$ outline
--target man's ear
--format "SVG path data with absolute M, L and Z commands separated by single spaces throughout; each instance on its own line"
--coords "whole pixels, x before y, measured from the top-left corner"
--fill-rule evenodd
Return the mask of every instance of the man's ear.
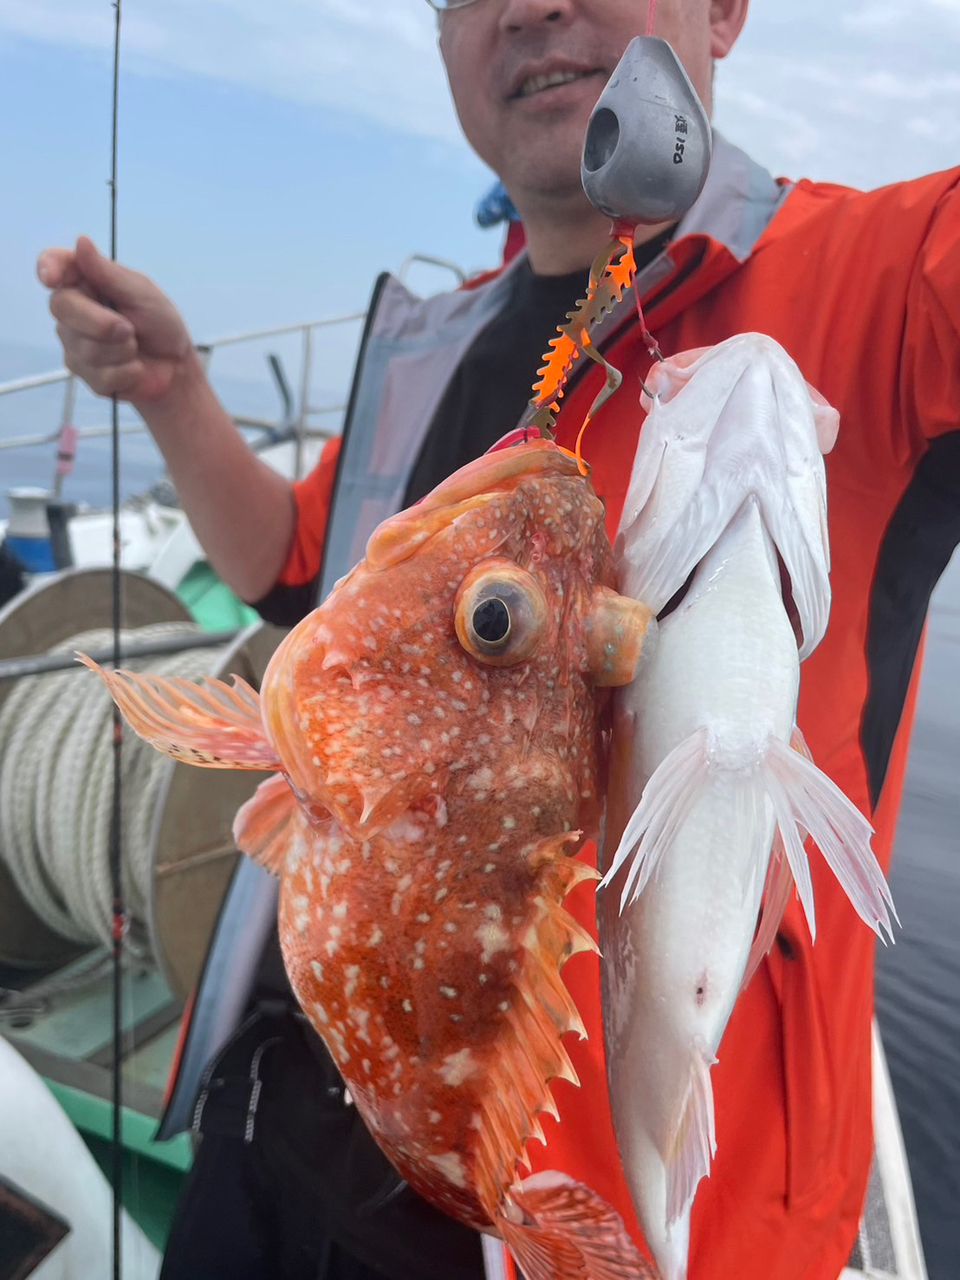
M 749 6 L 749 0 L 711 0 L 710 11 L 711 37 L 711 57 L 718 60 L 727 56 L 738 39 L 746 20 Z

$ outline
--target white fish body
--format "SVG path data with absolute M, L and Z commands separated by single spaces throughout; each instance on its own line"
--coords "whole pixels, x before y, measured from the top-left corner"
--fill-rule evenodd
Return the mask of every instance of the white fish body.
M 802 838 L 810 830 L 865 921 L 889 932 L 889 892 L 869 847 L 870 825 L 801 751 L 792 748 L 801 656 L 820 642 L 830 610 L 824 474 L 819 442 L 832 445 L 836 416 L 814 398 L 787 354 L 768 338 L 744 334 L 700 355 L 667 362 L 655 371 L 655 400 L 641 438 L 619 538 L 623 591 L 660 611 L 696 568 L 681 603 L 661 620 L 657 645 L 635 682 L 616 694 L 607 826 L 608 872 L 599 904 L 605 1029 L 614 1120 L 628 1183 L 664 1280 L 684 1280 L 691 1208 L 698 1181 L 708 1173 L 715 1146 L 710 1069 L 747 971 L 771 944 L 794 879 L 813 931 L 812 889 Z M 777 550 L 787 568 L 802 631 L 800 648 L 783 600 Z M 753 942 L 762 898 L 763 923 Z

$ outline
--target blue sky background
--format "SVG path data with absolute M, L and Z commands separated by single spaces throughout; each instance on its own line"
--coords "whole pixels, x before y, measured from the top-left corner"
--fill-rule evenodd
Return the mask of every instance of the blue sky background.
M 197 340 L 362 308 L 375 274 L 418 250 L 452 258 L 468 269 L 489 265 L 497 259 L 501 233 L 476 229 L 471 214 L 490 177 L 460 138 L 436 49 L 433 14 L 421 0 L 125 0 L 121 115 L 120 258 L 154 277 L 179 304 Z M 960 0 L 755 0 L 745 36 L 717 77 L 717 124 L 775 171 L 871 186 L 960 163 Z M 33 277 L 35 254 L 47 244 L 68 243 L 82 230 L 107 243 L 112 5 L 107 0 L 0 0 L 0 380 L 55 364 L 59 358 L 43 291 Z M 326 341 L 319 355 L 319 382 L 335 391 L 346 383 L 356 328 Z M 249 379 L 263 367 L 262 352 L 233 352 L 216 360 L 220 376 Z M 445 275 L 420 268 L 412 282 L 426 291 L 446 285 Z M 0 431 L 10 417 L 0 400 Z M 638 2 L 638 29 L 647 6 Z

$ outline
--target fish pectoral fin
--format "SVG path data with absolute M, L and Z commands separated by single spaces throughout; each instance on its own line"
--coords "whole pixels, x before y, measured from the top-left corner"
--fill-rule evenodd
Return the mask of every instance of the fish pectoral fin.
M 296 798 L 285 777 L 279 773 L 259 785 L 254 795 L 238 811 L 233 823 L 233 836 L 238 849 L 276 876 L 282 873 L 285 860 L 300 821 L 300 813 Z
M 710 1070 L 717 1060 L 700 1044 L 693 1046 L 689 1062 L 687 1090 L 664 1157 L 666 1180 L 666 1217 L 668 1227 L 678 1220 L 692 1201 L 700 1180 L 709 1176 L 712 1159 L 716 1153 L 714 1106 Z
M 788 861 L 812 935 L 815 939 L 815 917 L 809 863 L 802 843 L 807 833 L 818 847 L 859 916 L 884 940 L 893 941 L 891 916 L 899 923 L 887 882 L 870 845 L 873 830 L 869 822 L 835 784 L 806 755 L 776 739 L 771 739 L 762 765 L 767 791 L 772 803 Z M 795 743 L 802 742 L 795 734 Z
M 82 653 L 77 659 L 101 678 L 130 727 L 151 746 L 176 760 L 201 767 L 228 769 L 275 770 L 281 764 L 263 729 L 258 692 L 236 675 L 232 685 L 212 677 L 196 682 L 180 678 L 135 673 L 127 669 L 106 670 Z
M 763 959 L 772 947 L 793 889 L 794 880 L 787 857 L 782 837 L 778 829 L 775 834 L 766 879 L 759 922 L 749 956 L 741 990 L 745 990 Z
M 708 731 L 702 727 L 684 740 L 666 756 L 649 779 L 637 807 L 626 826 L 610 866 L 600 883 L 601 889 L 609 886 L 625 863 L 631 862 L 621 896 L 621 913 L 640 896 L 676 836 L 708 778 Z
M 656 1280 L 656 1271 L 638 1250 L 618 1213 L 587 1186 L 557 1172 L 543 1172 L 526 1179 L 511 1195 L 509 1209 L 496 1219 L 496 1227 L 514 1255 L 527 1280 Z

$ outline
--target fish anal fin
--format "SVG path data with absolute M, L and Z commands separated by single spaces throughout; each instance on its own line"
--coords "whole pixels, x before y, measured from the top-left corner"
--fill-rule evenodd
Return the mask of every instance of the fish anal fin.
M 561 1173 L 547 1172 L 526 1179 L 511 1195 L 508 1211 L 498 1216 L 494 1224 L 516 1259 L 527 1280 L 655 1280 L 656 1270 L 641 1254 L 616 1211 L 589 1188 Z
M 233 835 L 238 849 L 275 875 L 280 875 L 284 867 L 286 857 L 302 820 L 296 799 L 285 777 L 278 773 L 260 784 L 255 793 L 237 812 L 233 826 Z
M 872 826 L 837 786 L 806 755 L 776 739 L 771 739 L 763 762 L 765 778 L 787 854 L 813 936 L 815 930 L 809 868 L 801 839 L 808 833 L 836 877 L 857 913 L 883 941 L 893 941 L 892 920 L 899 922 L 887 882 L 871 848 Z
M 713 1093 L 709 1069 L 717 1060 L 700 1045 L 694 1045 L 690 1056 L 688 1086 L 664 1159 L 666 1175 L 666 1216 L 668 1226 L 677 1221 L 692 1200 L 701 1179 L 709 1176 L 712 1159 L 716 1151 Z
M 233 685 L 208 676 L 197 683 L 183 678 L 154 676 L 121 669 L 108 671 L 83 654 L 77 654 L 78 660 L 101 678 L 130 727 L 151 746 L 174 759 L 200 767 L 268 771 L 278 770 L 280 762 L 265 733 L 260 716 L 259 694 L 243 680 L 235 676 Z

